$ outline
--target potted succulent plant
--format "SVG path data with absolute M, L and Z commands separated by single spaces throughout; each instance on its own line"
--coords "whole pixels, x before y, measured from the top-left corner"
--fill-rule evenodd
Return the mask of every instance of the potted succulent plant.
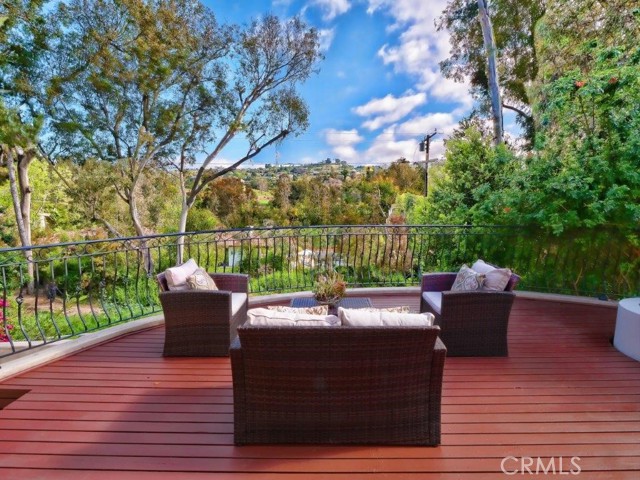
M 326 304 L 334 307 L 346 293 L 346 283 L 342 275 L 334 270 L 330 270 L 319 274 L 316 278 L 313 291 L 315 299 L 321 304 Z

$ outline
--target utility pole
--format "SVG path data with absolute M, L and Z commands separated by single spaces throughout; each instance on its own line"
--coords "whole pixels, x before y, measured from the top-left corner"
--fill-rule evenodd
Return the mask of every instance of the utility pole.
M 432 134 L 426 134 L 422 142 L 420 142 L 420 152 L 425 151 L 425 177 L 424 192 L 424 196 L 427 197 L 428 193 L 428 179 L 429 159 L 430 143 L 432 138 L 439 133 L 435 129 Z

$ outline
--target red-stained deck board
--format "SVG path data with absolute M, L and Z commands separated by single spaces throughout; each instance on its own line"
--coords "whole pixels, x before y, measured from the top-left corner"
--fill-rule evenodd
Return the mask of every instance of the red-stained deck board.
M 611 345 L 616 309 L 529 300 L 516 299 L 509 327 L 509 358 L 447 358 L 443 388 L 442 445 L 438 447 L 345 446 L 234 446 L 231 372 L 228 358 L 162 358 L 163 332 L 161 328 L 130 335 L 26 373 L 0 384 L 1 389 L 30 391 L 0 411 L 0 475 L 1 479 L 127 480 L 204 479 L 291 480 L 306 479 L 355 480 L 373 478 L 420 480 L 463 478 L 473 480 L 510 478 L 499 469 L 504 457 L 541 457 L 544 465 L 563 456 L 565 471 L 560 478 L 575 477 L 568 472 L 571 457 L 580 457 L 580 478 L 640 479 L 640 364 L 617 352 Z M 417 310 L 417 299 L 387 295 L 374 298 L 374 306 L 407 305 Z

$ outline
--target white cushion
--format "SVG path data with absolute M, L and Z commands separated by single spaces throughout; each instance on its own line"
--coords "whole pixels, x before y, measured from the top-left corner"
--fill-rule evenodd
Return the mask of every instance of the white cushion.
M 334 315 L 316 315 L 293 312 L 280 312 L 264 308 L 255 308 L 248 311 L 246 324 L 251 325 L 286 326 L 304 326 L 335 327 L 340 326 L 340 321 L 338 317 Z
M 423 299 L 431 306 L 433 310 L 439 314 L 441 313 L 442 297 L 442 292 L 437 292 L 427 291 L 422 293 Z
M 174 291 L 179 291 L 188 290 L 189 288 L 186 282 L 188 277 L 194 274 L 199 267 L 193 258 L 188 260 L 188 261 L 179 266 L 168 268 L 165 272 L 165 276 L 169 290 Z
M 232 316 L 239 312 L 242 307 L 248 302 L 248 297 L 247 293 L 236 293 L 231 293 L 232 309 Z
M 397 307 L 393 307 L 371 308 L 359 308 L 359 310 L 372 311 L 383 311 L 401 313 L 407 313 L 411 312 L 409 306 L 395 306 Z
M 485 275 L 485 280 L 482 287 L 482 290 L 497 291 L 504 291 L 512 275 L 512 271 L 507 268 L 498 268 L 488 264 L 479 258 L 471 268 L 476 271 Z
M 471 269 L 479 273 L 483 273 L 485 274 L 497 268 L 493 266 L 488 264 L 481 259 L 478 259 L 471 267 Z
M 431 326 L 435 317 L 430 313 L 424 313 L 418 314 L 391 312 L 383 310 L 345 309 L 341 307 L 338 310 L 338 316 L 343 325 L 348 326 Z
M 267 309 L 274 310 L 280 312 L 284 312 L 303 313 L 317 315 L 328 315 L 328 305 L 317 305 L 319 306 L 307 307 L 299 307 L 277 306 L 268 306 Z

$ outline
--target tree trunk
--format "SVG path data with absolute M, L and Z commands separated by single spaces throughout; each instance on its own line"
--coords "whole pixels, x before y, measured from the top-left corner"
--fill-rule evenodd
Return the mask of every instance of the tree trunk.
M 28 170 L 30 163 L 35 157 L 34 152 L 30 151 L 25 152 L 5 147 L 3 153 L 6 158 L 11 194 L 19 237 L 22 247 L 29 247 L 32 245 L 31 229 L 31 188 L 29 183 Z M 32 250 L 23 250 L 27 263 L 27 289 L 29 294 L 32 294 L 34 290 L 34 267 L 32 254 Z M 17 176 L 16 173 L 16 159 L 17 161 Z
M 502 105 L 499 87 L 498 76 L 496 62 L 496 52 L 497 50 L 491 22 L 487 9 L 487 5 L 486 0 L 478 0 L 479 14 L 479 20 L 481 25 L 487 58 L 487 69 L 489 89 L 491 100 L 492 114 L 494 134 L 494 144 L 497 145 L 503 143 L 503 126 Z
M 179 222 L 178 232 L 182 233 L 186 231 L 186 227 L 189 210 L 191 206 L 188 201 L 184 172 L 180 172 L 181 205 L 181 212 Z M 176 265 L 182 264 L 184 260 L 184 236 L 179 236 L 177 243 L 177 252 Z
M 137 200 L 135 194 L 136 185 L 134 184 L 131 188 L 127 200 L 130 215 L 134 228 L 136 232 L 137 236 L 143 236 L 147 234 L 144 228 L 140 219 L 137 204 Z
M 127 196 L 127 202 L 129 207 L 129 211 L 137 236 L 142 237 L 146 236 L 148 233 L 141 222 L 137 205 L 136 193 L 135 192 L 137 184 L 133 183 L 128 195 Z M 137 248 L 140 255 L 144 270 L 148 274 L 152 274 L 154 270 L 153 260 L 146 239 L 141 239 Z

